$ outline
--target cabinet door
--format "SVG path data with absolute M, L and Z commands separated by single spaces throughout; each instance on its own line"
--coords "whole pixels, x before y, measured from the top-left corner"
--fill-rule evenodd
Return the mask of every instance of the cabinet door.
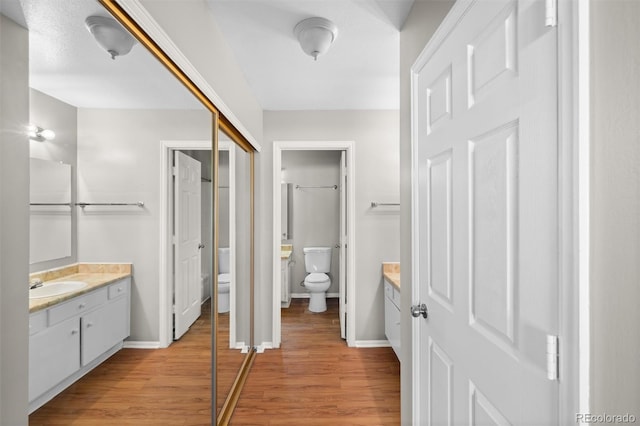
M 386 295 L 385 298 L 385 334 L 398 358 L 400 357 L 399 353 L 400 347 L 400 312 L 390 297 Z
M 32 401 L 68 377 L 80 368 L 80 327 L 79 318 L 74 317 L 40 331 L 29 338 L 29 401 Z
M 287 266 L 288 262 L 287 260 L 281 260 L 281 302 L 285 303 L 288 302 L 289 296 L 289 287 L 288 270 Z
M 125 339 L 129 334 L 129 306 L 127 297 L 120 297 L 107 304 L 103 307 L 81 317 L 82 339 L 82 365 L 85 366 L 118 343 Z

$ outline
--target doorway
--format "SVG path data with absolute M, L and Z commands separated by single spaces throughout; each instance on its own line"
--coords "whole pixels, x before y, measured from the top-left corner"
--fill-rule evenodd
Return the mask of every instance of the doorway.
M 174 207 L 175 199 L 173 195 L 173 163 L 174 153 L 189 151 L 203 155 L 211 152 L 211 141 L 163 141 L 161 145 L 161 165 L 160 234 L 160 290 L 159 294 L 160 330 L 160 347 L 168 347 L 174 339 L 174 248 L 173 239 Z M 227 153 L 229 178 L 224 190 L 228 192 L 229 197 L 233 197 L 235 182 L 235 152 L 228 141 L 219 141 L 219 151 Z M 231 222 L 235 219 L 234 204 L 232 200 L 228 203 L 229 209 L 223 216 L 227 218 L 229 224 L 228 241 L 229 248 L 233 254 L 235 247 L 235 227 Z M 204 265 L 202 276 L 209 276 L 202 281 L 206 287 L 202 289 L 203 300 L 214 295 L 212 286 L 214 281 L 212 265 Z M 208 213 L 201 219 L 202 235 L 210 236 L 213 223 L 213 212 L 210 208 Z M 230 315 L 229 324 L 229 346 L 236 348 L 235 316 Z M 202 259 L 212 259 L 213 240 L 202 241 Z M 212 192 L 210 185 L 216 184 L 205 177 L 202 183 L 204 188 L 209 188 L 208 192 Z M 230 305 L 234 307 L 235 289 L 231 285 L 230 292 Z M 208 203 L 210 207 L 213 199 L 203 192 L 202 203 Z M 233 280 L 235 273 L 235 262 L 231 262 L 231 269 L 230 274 Z
M 354 265 L 355 254 L 354 221 L 354 170 L 355 158 L 354 143 L 350 141 L 288 141 L 284 142 L 274 142 L 273 165 L 273 298 L 272 348 L 280 348 L 281 338 L 282 275 L 281 262 L 281 252 L 282 236 L 284 231 L 282 221 L 284 212 L 282 205 L 283 187 L 282 183 L 285 176 L 283 172 L 283 153 L 287 151 L 335 151 L 341 155 L 340 176 L 340 185 L 335 185 L 340 195 L 340 223 L 338 235 L 338 242 L 333 248 L 337 251 L 339 264 L 337 277 L 331 278 L 339 281 L 338 292 L 340 308 L 341 335 L 346 339 L 348 346 L 355 346 L 355 303 L 350 302 L 355 299 Z M 293 251 L 301 252 L 303 247 L 293 247 Z

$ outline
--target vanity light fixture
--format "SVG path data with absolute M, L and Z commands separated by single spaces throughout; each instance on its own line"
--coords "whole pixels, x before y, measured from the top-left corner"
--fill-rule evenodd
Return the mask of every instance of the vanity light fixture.
M 40 142 L 53 140 L 56 136 L 54 131 L 49 129 L 44 129 L 41 127 L 34 125 L 29 125 L 28 130 L 28 135 L 30 139 L 35 140 Z
M 130 52 L 136 41 L 116 20 L 110 17 L 100 16 L 88 16 L 85 21 L 85 25 L 94 37 L 99 45 L 109 53 L 114 60 L 116 56 L 125 55 Z
M 312 17 L 301 21 L 294 27 L 294 34 L 298 40 L 303 51 L 317 60 L 317 57 L 327 51 L 337 36 L 338 32 L 337 26 L 328 19 L 320 17 Z

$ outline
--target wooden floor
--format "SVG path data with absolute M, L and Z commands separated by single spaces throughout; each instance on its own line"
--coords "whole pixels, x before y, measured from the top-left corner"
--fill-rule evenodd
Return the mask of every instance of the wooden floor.
M 282 311 L 282 348 L 258 355 L 241 396 L 232 420 L 232 425 L 270 425 L 283 424 L 306 425 L 400 425 L 400 397 L 399 364 L 391 348 L 356 349 L 348 347 L 340 337 L 337 299 L 328 299 L 329 311 L 315 315 L 307 310 L 308 300 L 295 299 L 290 308 Z M 211 417 L 210 322 L 208 306 L 203 306 L 203 315 L 183 338 L 166 349 L 151 350 L 123 349 L 30 416 L 29 425 L 209 425 Z M 228 345 L 228 336 L 225 332 L 225 317 L 221 314 L 219 342 Z M 219 380 L 231 380 L 236 374 L 219 374 Z M 241 362 L 241 358 L 234 355 L 229 363 Z M 226 357 L 227 351 L 218 357 Z
M 238 425 L 400 425 L 400 365 L 391 348 L 349 348 L 341 338 L 338 319 L 338 299 L 328 299 L 328 311 L 320 314 L 307 311 L 308 299 L 294 299 L 290 308 L 282 310 L 282 344 L 280 350 L 268 350 L 258 355 L 234 413 L 231 424 Z

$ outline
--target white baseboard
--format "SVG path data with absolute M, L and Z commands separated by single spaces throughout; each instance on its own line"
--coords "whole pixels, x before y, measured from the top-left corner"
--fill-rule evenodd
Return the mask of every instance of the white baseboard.
M 125 340 L 123 348 L 142 349 L 158 349 L 162 348 L 159 341 L 126 341 Z
M 356 348 L 366 348 L 387 347 L 391 347 L 391 346 L 388 340 L 356 340 L 355 345 Z
M 292 293 L 291 296 L 292 300 L 294 298 L 308 299 L 310 297 L 309 293 Z M 339 298 L 339 293 L 327 293 L 326 297 L 329 298 Z
M 273 349 L 273 343 L 271 342 L 263 342 L 263 343 L 257 346 L 256 348 L 256 352 L 258 353 L 262 353 L 266 350 L 264 349 Z

